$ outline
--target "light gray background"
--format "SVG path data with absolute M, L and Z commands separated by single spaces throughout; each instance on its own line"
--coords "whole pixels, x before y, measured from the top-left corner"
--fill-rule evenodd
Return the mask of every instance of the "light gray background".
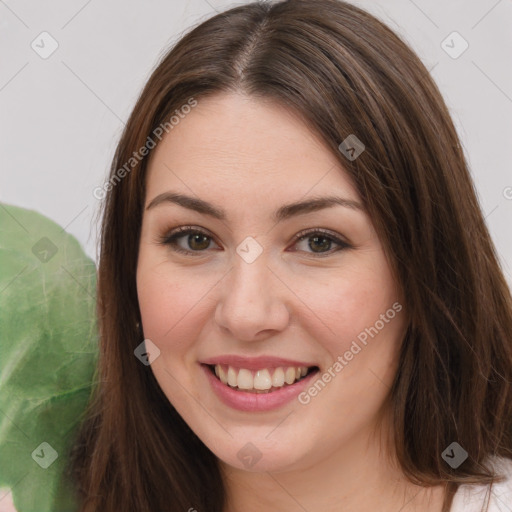
M 0 201 L 36 210 L 48 216 L 78 238 L 89 255 L 97 261 L 96 220 L 100 203 L 93 195 L 93 190 L 104 183 L 121 130 L 141 89 L 160 57 L 188 28 L 220 11 L 241 3 L 221 0 L 112 0 L 107 3 L 96 0 L 52 0 L 48 1 L 0 0 L 0 135 L 1 173 Z M 484 213 L 508 280 L 512 284 L 512 243 L 510 227 L 512 216 L 512 0 L 351 0 L 384 21 L 404 38 L 420 56 L 432 74 L 447 102 L 467 155 Z M 441 43 L 455 30 L 469 43 L 468 49 L 455 60 L 446 53 Z M 45 60 L 30 47 L 33 41 L 37 44 L 44 30 L 58 42 L 58 49 Z M 446 43 L 458 48 L 458 41 Z

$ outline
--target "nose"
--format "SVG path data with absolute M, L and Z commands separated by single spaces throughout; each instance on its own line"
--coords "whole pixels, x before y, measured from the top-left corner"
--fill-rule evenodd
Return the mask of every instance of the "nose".
M 290 316 L 287 304 L 287 294 L 291 293 L 276 276 L 274 271 L 269 268 L 266 259 L 262 257 L 251 263 L 245 262 L 242 258 L 238 258 L 228 276 L 223 282 L 219 300 L 215 310 L 215 322 L 223 330 L 229 332 L 230 336 L 240 341 L 260 340 L 276 334 L 286 328 L 289 323 Z

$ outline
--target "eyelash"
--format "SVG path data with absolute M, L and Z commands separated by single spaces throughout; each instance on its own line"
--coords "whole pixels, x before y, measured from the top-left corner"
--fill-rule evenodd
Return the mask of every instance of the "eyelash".
M 215 240 L 207 232 L 192 226 L 182 226 L 173 230 L 164 236 L 158 239 L 157 243 L 167 246 L 171 246 L 174 251 L 185 254 L 199 255 L 207 250 L 194 251 L 184 249 L 176 244 L 176 240 L 186 235 L 203 235 L 212 240 Z M 316 257 L 324 257 L 332 255 L 334 253 L 351 247 L 348 243 L 342 240 L 331 232 L 327 230 L 319 228 L 313 228 L 299 232 L 294 236 L 294 245 L 305 239 L 312 237 L 314 235 L 320 235 L 336 244 L 340 247 L 335 250 L 331 250 L 321 253 L 316 253 L 312 252 L 308 253 Z

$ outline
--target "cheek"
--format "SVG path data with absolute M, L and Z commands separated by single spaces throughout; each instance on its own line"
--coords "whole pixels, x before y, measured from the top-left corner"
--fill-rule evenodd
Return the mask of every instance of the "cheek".
M 213 318 L 215 309 L 213 299 L 219 280 L 219 271 L 201 270 L 197 268 L 180 268 L 146 251 L 140 255 L 137 273 L 137 290 L 144 337 L 151 340 L 158 346 L 161 356 L 151 366 L 158 380 L 167 369 L 175 375 L 179 375 L 183 382 L 187 380 L 197 361 L 197 348 L 208 323 Z
M 348 439 L 356 437 L 363 428 L 371 425 L 387 396 L 396 373 L 400 346 L 407 320 L 404 307 L 386 266 L 370 265 L 366 268 L 354 269 L 334 280 L 321 293 L 317 287 L 316 292 L 310 291 L 308 303 L 318 316 L 312 316 L 308 329 L 318 334 L 316 340 L 329 354 L 324 370 L 317 378 L 323 382 L 314 381 L 299 399 L 304 408 L 304 413 L 308 410 L 312 430 L 318 429 L 324 432 L 326 450 L 339 442 L 341 435 Z M 340 411 L 340 415 L 333 415 L 334 410 Z
M 137 274 L 137 290 L 144 335 L 156 343 L 162 351 L 178 351 L 192 339 L 194 330 L 198 323 L 193 321 L 195 316 L 201 313 L 201 298 L 204 294 L 204 289 L 194 285 L 189 276 L 180 278 L 180 274 L 174 270 L 171 278 L 161 265 L 160 268 L 142 264 L 139 268 Z
M 194 382 L 191 378 L 191 369 L 195 364 L 194 341 L 199 338 L 202 322 L 199 318 L 204 312 L 205 299 L 201 300 L 205 292 L 188 276 L 185 278 L 173 269 L 172 275 L 164 269 L 165 265 L 146 266 L 141 264 L 137 273 L 137 288 L 144 338 L 149 339 L 156 344 L 161 354 L 151 363 L 151 369 L 160 386 L 171 403 L 183 413 L 189 405 L 190 397 L 188 393 L 182 393 L 183 389 L 194 390 Z
M 314 286 L 310 282 L 304 285 L 303 294 L 308 299 L 304 301 L 310 311 L 304 318 L 310 318 L 308 330 L 317 333 L 316 339 L 325 347 L 333 359 L 350 349 L 352 342 L 358 339 L 362 342 L 376 338 L 376 330 L 380 340 L 400 338 L 403 323 L 402 321 L 403 313 L 397 313 L 392 307 L 399 297 L 388 268 L 384 262 L 377 260 L 368 265 L 356 264 L 345 267 L 342 272 L 332 276 L 328 282 L 320 281 Z M 381 315 L 385 315 L 383 321 Z

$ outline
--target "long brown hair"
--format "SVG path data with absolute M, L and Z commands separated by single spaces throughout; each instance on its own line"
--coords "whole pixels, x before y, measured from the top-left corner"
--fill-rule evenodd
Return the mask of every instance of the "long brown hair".
M 216 93 L 231 91 L 276 101 L 294 111 L 326 142 L 353 180 L 373 222 L 408 306 L 409 326 L 401 348 L 399 368 L 390 394 L 397 459 L 405 475 L 414 483 L 426 486 L 445 484 L 447 490 L 443 511 L 449 510 L 456 487 L 464 483 L 487 484 L 497 479 L 487 461 L 490 456 L 512 457 L 512 300 L 482 215 L 464 155 L 446 105 L 426 68 L 408 46 L 380 21 L 358 8 L 338 0 L 290 0 L 276 3 L 254 2 L 216 15 L 190 30 L 162 59 L 145 86 L 128 121 L 114 157 L 103 212 L 98 281 L 98 313 L 101 339 L 98 386 L 75 446 L 72 464 L 82 512 L 148 512 L 195 509 L 222 512 L 226 496 L 216 457 L 189 428 L 163 394 L 149 366 L 142 365 L 132 353 L 142 340 L 135 276 L 143 210 L 148 157 L 130 160 L 160 125 L 184 105 Z M 365 144 L 365 150 L 356 160 L 348 160 L 339 150 L 340 143 L 352 133 Z M 453 469 L 440 455 L 454 441 L 468 451 L 468 459 Z

